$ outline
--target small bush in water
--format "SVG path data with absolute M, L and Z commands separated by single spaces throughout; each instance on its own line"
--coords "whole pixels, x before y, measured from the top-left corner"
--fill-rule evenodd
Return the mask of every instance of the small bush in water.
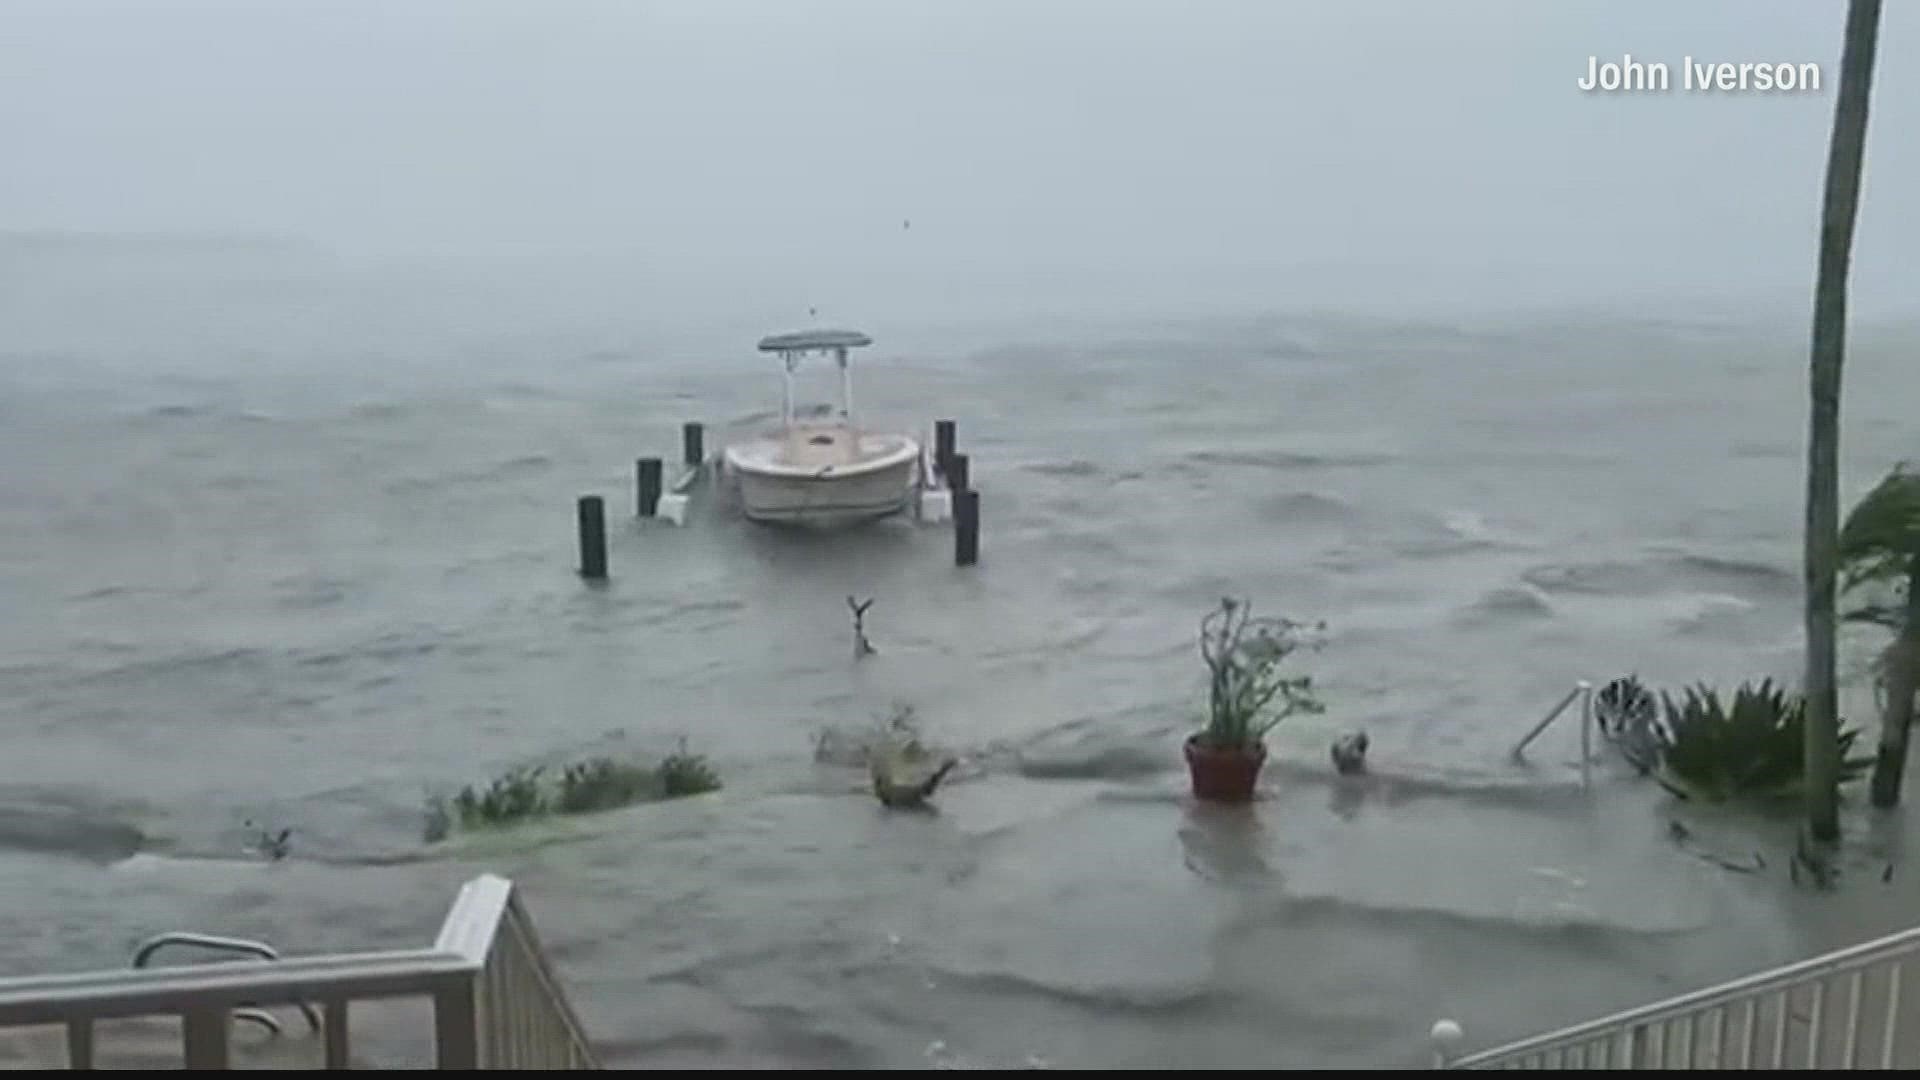
M 672 798 L 695 795 L 720 789 L 721 784 L 716 773 L 702 756 L 689 753 L 683 740 L 678 751 L 662 760 L 658 769 L 658 781 L 663 797 Z
M 1734 692 L 1730 706 L 1723 703 L 1717 691 L 1703 684 L 1686 690 L 1684 701 L 1677 702 L 1663 693 L 1667 730 L 1661 734 L 1660 767 L 1666 779 L 1688 795 L 1715 802 L 1733 799 L 1786 797 L 1797 793 L 1803 778 L 1805 708 L 1803 699 L 1766 680 L 1757 685 L 1743 684 Z M 1859 731 L 1846 729 L 1839 737 L 1843 781 L 1856 779 L 1870 761 L 1846 757 Z
M 496 778 L 485 789 L 477 789 L 471 785 L 462 788 L 453 799 L 450 815 L 442 805 L 441 813 L 454 819 L 464 829 L 521 820 L 544 812 L 547 802 L 539 782 L 543 769 L 537 766 L 516 768 Z
M 642 765 L 600 758 L 568 766 L 562 774 L 554 808 L 561 813 L 583 813 L 616 808 L 659 797 L 660 787 L 655 769 Z
M 578 814 L 609 810 L 638 803 L 694 795 L 718 789 L 721 781 L 703 756 L 688 753 L 683 740 L 680 749 L 653 766 L 601 757 L 565 766 L 555 783 L 543 784 L 544 767 L 518 767 L 498 776 L 482 790 L 468 784 L 450 799 L 437 795 L 428 800 L 424 833 L 427 842 L 443 841 L 456 827 L 465 830 L 505 826 L 550 814 Z

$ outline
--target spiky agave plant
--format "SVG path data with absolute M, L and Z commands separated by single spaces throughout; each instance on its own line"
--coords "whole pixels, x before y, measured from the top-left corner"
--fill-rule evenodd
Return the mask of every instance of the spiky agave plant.
M 1783 798 L 1799 794 L 1804 777 L 1805 704 L 1802 698 L 1767 679 L 1756 685 L 1744 682 L 1733 694 L 1730 704 L 1723 702 L 1718 691 L 1703 683 L 1686 689 L 1680 702 L 1662 692 L 1667 729 L 1661 733 L 1660 772 L 1666 781 L 1689 796 L 1711 801 Z M 1858 735 L 1858 730 L 1842 730 L 1838 740 L 1843 782 L 1859 777 L 1871 760 L 1852 758 L 1847 754 Z

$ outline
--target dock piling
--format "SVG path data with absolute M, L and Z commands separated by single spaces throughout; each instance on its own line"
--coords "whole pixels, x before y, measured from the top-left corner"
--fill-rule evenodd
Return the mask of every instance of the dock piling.
M 935 445 L 934 462 L 942 478 L 948 477 L 949 463 L 955 452 L 956 446 L 956 428 L 955 421 L 948 419 L 940 419 L 935 422 Z M 959 490 L 965 486 L 948 483 L 949 490 Z
M 580 575 L 589 580 L 604 580 L 608 577 L 604 508 L 604 500 L 598 494 L 578 498 L 578 520 L 581 563 Z
M 945 471 L 950 489 L 956 493 L 970 490 L 970 458 L 968 454 L 954 453 L 949 456 Z
M 683 454 L 684 464 L 690 468 L 699 467 L 704 461 L 704 425 L 700 422 L 685 422 L 683 426 Z
M 663 466 L 661 458 L 639 458 L 636 463 L 637 483 L 637 515 L 644 518 L 655 516 L 662 492 Z
M 969 489 L 962 489 L 954 492 L 955 551 L 955 566 L 974 566 L 978 559 L 979 492 Z

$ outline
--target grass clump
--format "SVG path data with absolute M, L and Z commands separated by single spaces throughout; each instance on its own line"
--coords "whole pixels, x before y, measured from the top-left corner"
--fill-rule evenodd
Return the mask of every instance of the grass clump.
M 446 839 L 455 829 L 466 831 L 505 827 L 551 815 L 572 815 L 610 810 L 640 803 L 689 796 L 717 790 L 721 785 L 718 775 L 703 756 L 689 752 L 683 739 L 678 750 L 653 764 L 600 757 L 569 764 L 552 778 L 544 766 L 520 766 L 509 770 L 481 787 L 466 785 L 451 798 L 435 795 L 427 801 L 424 834 L 429 843 Z

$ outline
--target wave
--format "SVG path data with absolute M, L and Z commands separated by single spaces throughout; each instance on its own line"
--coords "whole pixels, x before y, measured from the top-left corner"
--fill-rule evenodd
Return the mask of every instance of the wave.
M 343 650 L 335 650 L 312 654 L 295 654 L 298 658 L 297 663 L 305 667 L 329 667 L 352 661 L 365 660 L 387 663 L 412 659 L 432 654 L 441 648 L 444 642 L 413 639 L 401 634 L 388 634 L 369 642 Z
M 1162 989 L 1077 986 L 1046 981 L 1012 972 L 969 970 L 936 963 L 930 966 L 937 980 L 948 987 L 998 997 L 1017 995 L 1038 997 L 1083 1009 L 1098 1015 L 1175 1016 L 1206 1014 L 1217 1007 L 1222 991 L 1207 985 L 1177 986 Z
M 1748 616 L 1757 607 L 1753 603 L 1734 596 L 1711 594 L 1702 594 L 1687 599 L 1679 610 L 1670 613 L 1669 620 L 1677 633 L 1689 636 L 1713 637 L 1718 636 L 1739 637 L 1755 627 Z
M 1471 510 L 1456 510 L 1443 513 L 1440 517 L 1440 527 L 1451 537 L 1476 547 L 1499 548 L 1515 548 L 1531 546 L 1528 541 L 1489 523 L 1481 513 Z
M 1338 789 L 1362 798 L 1379 798 L 1394 802 L 1428 799 L 1444 799 L 1562 816 L 1579 813 L 1579 803 L 1568 801 L 1567 792 L 1578 785 L 1574 779 L 1561 783 L 1501 779 L 1480 773 L 1440 771 L 1386 771 L 1369 761 L 1368 772 L 1357 776 L 1340 776 L 1319 760 L 1312 764 L 1277 758 L 1270 759 L 1265 770 L 1291 786 L 1311 785 Z
M 668 611 L 669 616 L 678 616 L 708 613 L 728 613 L 740 611 L 746 608 L 745 602 L 739 599 L 720 599 L 692 600 L 676 603 Z
M 294 610 L 308 610 L 335 605 L 345 599 L 353 585 L 351 581 L 334 578 L 301 576 L 281 579 L 273 583 L 274 588 L 283 592 L 277 603 L 283 608 Z
M 489 389 L 489 393 L 511 399 L 534 400 L 549 400 L 557 397 L 556 393 L 551 390 L 531 383 L 512 381 L 494 385 Z
M 1023 778 L 1047 780 L 1129 780 L 1173 771 L 1179 762 L 1162 745 L 1109 745 L 1051 752 L 1043 751 L 1018 751 L 1015 769 Z
M 208 674 L 226 669 L 252 667 L 267 659 L 269 654 L 266 650 L 250 648 L 235 648 L 220 650 L 197 650 L 162 658 L 121 665 L 89 673 L 77 680 L 83 684 L 141 679 L 145 677 Z
M 1619 561 L 1582 563 L 1552 563 L 1529 568 L 1520 574 L 1522 582 L 1549 594 L 1561 593 L 1605 596 L 1648 595 L 1662 591 L 1666 580 L 1659 567 L 1650 564 Z
M 1391 463 L 1396 460 L 1395 455 L 1381 452 L 1352 451 L 1348 452 L 1284 450 L 1258 451 L 1198 451 L 1185 455 L 1181 460 L 1181 464 L 1205 466 L 1230 466 L 1275 469 L 1294 469 L 1377 466 Z
M 1255 514 L 1261 519 L 1283 524 L 1350 524 L 1358 522 L 1362 516 L 1356 508 L 1339 498 L 1310 491 L 1288 493 L 1260 498 L 1255 501 Z
M 218 411 L 218 407 L 210 404 L 170 404 L 151 407 L 143 411 L 142 415 L 149 418 L 180 419 L 195 419 L 215 415 Z
M 223 416 L 242 421 L 256 423 L 269 423 L 276 419 L 273 415 L 256 410 L 242 410 L 230 412 L 219 405 L 208 403 L 172 403 L 149 407 L 140 413 L 141 418 L 170 421 L 206 419 Z
M 1523 585 L 1494 588 L 1456 615 L 1456 620 L 1473 624 L 1500 622 L 1515 619 L 1540 619 L 1553 618 L 1555 611 L 1550 602 L 1535 589 Z
M 389 482 L 386 486 L 387 493 L 396 494 L 455 485 L 483 484 L 538 475 L 550 471 L 554 465 L 553 459 L 546 455 L 535 454 L 517 457 L 475 469 L 456 470 L 429 477 L 405 477 Z
M 139 852 L 148 840 L 145 834 L 132 824 L 82 808 L 0 804 L 0 850 L 13 850 L 76 858 L 104 864 L 123 860 Z
M 71 595 L 66 598 L 68 602 L 86 602 L 121 597 L 147 591 L 131 586 L 115 584 L 101 587 L 82 593 Z
M 1611 560 L 1577 563 L 1550 563 L 1529 568 L 1521 573 L 1522 581 L 1549 594 L 1564 593 L 1602 596 L 1646 596 L 1677 591 L 1696 591 L 1702 585 L 1719 586 L 1736 595 L 1743 593 L 1771 598 L 1795 595 L 1799 580 L 1785 567 L 1756 561 L 1696 553 L 1668 551 L 1637 560 Z
M 1584 911 L 1550 919 L 1459 912 L 1404 904 L 1377 904 L 1330 896 L 1290 897 L 1251 908 L 1240 919 L 1257 925 L 1323 929 L 1333 925 L 1357 926 L 1372 932 L 1412 936 L 1421 940 L 1462 943 L 1474 940 L 1511 943 L 1517 935 L 1548 939 L 1583 956 L 1602 958 L 1620 953 L 1629 943 L 1679 940 L 1691 931 L 1683 929 L 1637 927 L 1594 917 Z
M 1027 464 L 1019 467 L 1024 471 L 1046 476 L 1055 476 L 1073 478 L 1084 478 L 1098 476 L 1104 471 L 1097 463 L 1080 459 L 1063 462 L 1041 462 Z
M 1786 567 L 1756 561 L 1701 554 L 1681 553 L 1672 561 L 1685 572 L 1700 576 L 1716 578 L 1737 584 L 1750 586 L 1757 590 L 1782 595 L 1796 595 L 1800 588 L 1800 581 L 1796 573 Z

